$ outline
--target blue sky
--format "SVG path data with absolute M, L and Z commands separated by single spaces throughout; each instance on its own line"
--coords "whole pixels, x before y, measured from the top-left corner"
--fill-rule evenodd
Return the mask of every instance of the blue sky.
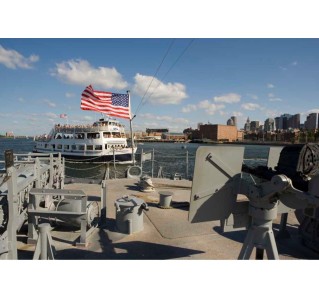
M 196 127 L 199 122 L 224 124 L 233 115 L 237 116 L 240 128 L 247 118 L 264 122 L 265 118 L 278 116 L 284 113 L 301 113 L 302 123 L 307 114 L 314 111 L 319 112 L 319 39 L 242 39 L 192 38 L 174 39 L 153 38 L 115 39 L 106 38 L 94 39 L 18 39 L 2 39 L 0 41 L 0 100 L 3 106 L 0 112 L 0 134 L 11 131 L 18 135 L 27 134 L 29 135 L 47 133 L 53 124 L 66 122 L 58 116 L 63 113 L 67 114 L 69 123 L 90 123 L 100 116 L 99 112 L 81 111 L 80 106 L 81 93 L 87 85 L 92 84 L 94 88 L 106 91 L 125 93 L 130 89 L 132 112 L 137 114 L 133 122 L 134 130 L 143 130 L 147 128 L 168 127 L 171 132 L 179 132 L 188 127 Z M 121 120 L 124 124 L 129 125 L 125 120 Z

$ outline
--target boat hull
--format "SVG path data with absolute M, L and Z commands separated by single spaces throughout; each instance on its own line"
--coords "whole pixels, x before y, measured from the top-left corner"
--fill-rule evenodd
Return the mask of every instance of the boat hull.
M 63 157 L 68 161 L 73 162 L 71 161 L 78 162 L 87 162 L 91 163 L 98 162 L 113 162 L 115 158 L 115 162 L 120 163 L 130 163 L 133 161 L 131 152 L 130 154 L 127 153 L 123 154 L 107 155 L 93 156 L 76 154 L 78 155 L 72 155 L 61 152 L 58 152 L 62 154 L 60 155 Z M 37 153 L 45 153 L 49 154 L 52 152 L 35 150 L 32 152 Z

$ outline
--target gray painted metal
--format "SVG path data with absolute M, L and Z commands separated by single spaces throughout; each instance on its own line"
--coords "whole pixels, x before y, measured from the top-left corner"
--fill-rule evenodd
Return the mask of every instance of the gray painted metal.
M 28 213 L 32 222 L 29 223 L 30 232 L 28 232 L 28 242 L 33 242 L 35 239 L 35 230 L 37 226 L 37 222 L 36 218 L 40 217 L 49 219 L 54 218 L 72 225 L 80 227 L 80 241 L 77 245 L 86 246 L 87 243 L 88 232 L 92 234 L 92 231 L 87 231 L 88 228 L 97 226 L 99 216 L 98 205 L 94 206 L 94 202 L 87 203 L 87 195 L 81 190 L 51 189 L 30 189 L 30 195 L 36 199 L 32 200 L 33 207 L 28 210 Z M 59 197 L 54 206 L 55 210 L 44 210 L 36 203 L 39 203 L 36 197 L 44 197 L 46 196 L 55 197 L 55 199 Z
M 159 207 L 164 208 L 170 208 L 173 193 L 168 191 L 159 191 L 160 198 L 159 201 Z
M 192 223 L 225 219 L 230 215 L 234 204 L 236 201 L 239 190 L 239 186 L 241 175 L 241 170 L 244 152 L 244 147 L 217 146 L 205 147 L 206 146 L 197 148 L 195 163 L 193 182 L 191 194 L 189 214 L 189 219 Z
M 30 198 L 29 191 L 35 186 L 39 188 L 60 188 L 62 183 L 64 165 L 60 155 L 54 158 L 52 154 L 34 158 L 33 154 L 23 155 L 14 155 L 15 160 L 12 160 L 12 152 L 7 152 L 7 156 L 8 160 L 6 174 L 0 174 L 0 259 L 17 259 L 17 233 L 28 218 L 34 223 L 37 221 L 32 216 L 28 216 L 28 207 L 31 208 L 35 205 Z M 17 160 L 18 158 L 27 156 L 27 160 Z M 33 234 L 33 238 L 38 239 L 36 230 Z
M 54 260 L 54 248 L 51 235 L 50 232 L 51 228 L 49 223 L 43 223 L 38 226 L 39 230 L 39 236 L 33 258 L 33 260 L 39 260 L 37 259 L 44 260 Z
M 248 228 L 248 232 L 238 259 L 249 259 L 253 249 L 256 248 L 256 259 L 262 259 L 265 250 L 269 259 L 275 259 L 279 258 L 272 228 L 272 223 L 279 213 L 286 213 L 293 209 L 303 209 L 309 212 L 310 218 L 316 219 L 319 202 L 319 174 L 314 167 L 311 174 L 307 177 L 309 181 L 309 192 L 304 192 L 293 187 L 292 180 L 286 175 L 275 175 L 268 181 L 256 183 L 251 176 L 251 181 L 241 178 L 241 167 L 243 160 L 243 151 L 235 147 L 199 147 L 196 156 L 194 177 L 190 202 L 189 221 L 194 222 L 200 222 L 212 220 L 220 220 L 224 229 L 230 231 L 241 225 L 243 229 Z M 279 156 L 279 148 L 269 150 L 268 167 L 274 168 Z M 248 202 L 237 202 L 238 194 L 243 194 L 248 198 Z M 284 231 L 285 225 L 285 215 L 281 224 Z
M 100 225 L 102 225 L 106 223 L 107 213 L 107 180 L 103 180 L 101 184 L 101 212 L 100 221 Z
M 116 208 L 116 226 L 119 232 L 127 234 L 131 234 L 143 230 L 144 226 L 143 225 L 143 209 L 148 209 L 147 204 L 142 200 L 138 198 L 131 196 L 128 196 L 117 199 L 114 204 Z

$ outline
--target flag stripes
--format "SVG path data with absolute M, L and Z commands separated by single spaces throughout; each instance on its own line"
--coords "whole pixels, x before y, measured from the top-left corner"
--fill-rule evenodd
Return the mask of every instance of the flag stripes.
M 107 114 L 107 115 L 116 117 L 129 119 L 131 118 L 129 98 L 129 94 L 118 94 L 109 92 L 99 91 L 95 91 L 90 84 L 82 93 L 81 100 L 81 110 L 91 110 L 96 111 Z

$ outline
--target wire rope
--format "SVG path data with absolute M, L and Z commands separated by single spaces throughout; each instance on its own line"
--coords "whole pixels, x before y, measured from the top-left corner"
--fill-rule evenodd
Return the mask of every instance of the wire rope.
M 152 92 L 148 98 L 149 99 L 150 99 L 156 90 L 160 85 L 165 78 L 177 63 L 180 59 L 186 52 L 194 41 L 196 39 L 192 39 L 184 49 L 178 57 L 165 74 L 159 81 L 158 85 L 156 87 Z M 138 112 L 138 111 L 142 105 L 146 103 L 146 101 L 145 100 L 143 104 L 142 101 L 143 100 L 145 95 L 144 94 L 143 98 L 140 103 L 135 113 L 136 116 Z M 155 77 L 153 77 L 152 82 L 154 78 Z
M 158 67 L 149 84 L 139 104 L 135 112 L 134 116 L 136 115 L 139 109 L 142 104 L 145 97 L 154 79 L 161 67 L 169 52 L 173 45 L 175 41 L 175 39 L 173 39 L 173 40 L 170 44 L 161 62 Z

